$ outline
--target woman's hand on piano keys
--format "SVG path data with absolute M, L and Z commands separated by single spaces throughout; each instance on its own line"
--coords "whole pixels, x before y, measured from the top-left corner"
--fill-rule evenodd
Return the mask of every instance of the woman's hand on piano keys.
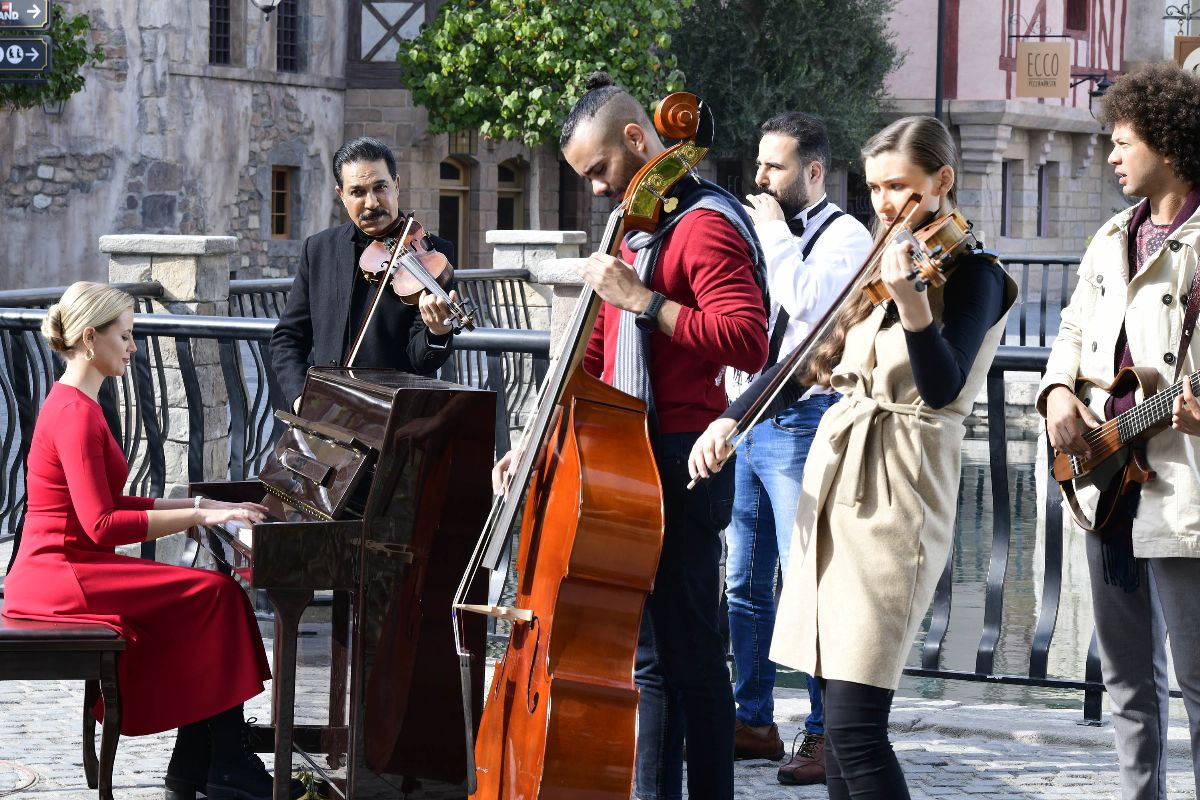
M 231 521 L 239 521 L 246 525 L 252 526 L 266 519 L 267 511 L 266 507 L 253 502 L 235 503 L 214 500 L 206 498 L 200 502 L 201 525 L 210 526 L 218 526 Z

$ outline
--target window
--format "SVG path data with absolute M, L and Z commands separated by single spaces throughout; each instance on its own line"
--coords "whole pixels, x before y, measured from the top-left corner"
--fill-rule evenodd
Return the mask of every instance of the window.
M 577 175 L 567 162 L 559 161 L 558 195 L 559 199 L 559 229 L 566 230 L 590 231 L 590 223 L 591 201 L 587 183 Z
M 1013 193 L 1012 176 L 1012 161 L 1004 160 L 1001 164 L 1001 205 L 1000 236 L 1005 237 L 1012 235 L 1012 197 Z
M 743 166 L 740 160 L 721 159 L 716 161 L 716 183 L 740 199 L 747 193 L 742 191 L 743 175 Z
M 525 171 L 517 161 L 507 161 L 497 165 L 497 230 L 516 230 L 525 229 Z
M 359 51 L 356 55 L 358 61 L 393 63 L 400 48 L 419 34 L 421 25 L 436 14 L 436 3 L 431 0 L 361 0 L 358 16 L 359 30 Z
M 282 0 L 277 10 L 276 31 L 276 69 L 282 72 L 301 72 L 300 27 L 299 0 Z
M 231 0 L 209 0 L 209 64 L 228 65 L 232 63 L 232 27 Z
M 1074 33 L 1084 33 L 1088 28 L 1088 12 L 1089 0 L 1065 0 L 1064 19 L 1064 31 Z
M 438 235 L 454 243 L 456 267 L 460 267 L 469 262 L 468 251 L 468 233 L 467 218 L 469 182 L 469 174 L 464 165 L 452 158 L 440 163 L 439 174 L 439 226 Z
M 292 238 L 292 178 L 294 169 L 283 166 L 276 166 L 272 168 L 271 185 L 271 194 L 270 239 L 287 239 Z

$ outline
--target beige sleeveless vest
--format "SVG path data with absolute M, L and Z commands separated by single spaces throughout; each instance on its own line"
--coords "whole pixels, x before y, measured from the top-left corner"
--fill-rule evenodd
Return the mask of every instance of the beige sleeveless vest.
M 934 410 L 921 400 L 914 382 L 903 329 L 899 323 L 884 326 L 885 309 L 881 307 L 848 332 L 842 361 L 834 371 L 832 385 L 845 396 L 825 414 L 817 430 L 806 464 L 791 546 L 789 576 L 783 588 L 770 657 L 775 661 L 821 677 L 895 689 L 951 547 L 959 482 L 963 423 L 982 387 L 1000 341 L 1015 288 L 1009 278 L 1005 313 L 986 335 L 962 391 L 950 405 Z

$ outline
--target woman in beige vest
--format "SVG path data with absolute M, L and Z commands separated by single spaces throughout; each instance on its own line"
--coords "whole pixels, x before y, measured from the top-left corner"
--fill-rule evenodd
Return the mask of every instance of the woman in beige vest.
M 919 293 L 911 280 L 910 244 L 889 244 L 876 269 L 894 299 L 876 308 L 862 294 L 852 298 L 841 312 L 832 335 L 809 355 L 792 393 L 814 383 L 829 385 L 844 396 L 821 419 L 806 465 L 791 547 L 793 567 L 782 594 L 771 651 L 772 659 L 817 676 L 825 689 L 827 778 L 830 798 L 909 798 L 904 777 L 886 734 L 893 692 L 951 546 L 965 418 L 981 388 L 999 342 L 1016 287 L 998 264 L 977 247 L 957 258 L 946 285 Z M 913 191 L 923 195 L 915 226 L 953 210 L 957 154 L 948 130 L 933 117 L 907 117 L 876 134 L 863 148 L 864 171 L 881 232 L 891 223 Z M 772 376 L 768 370 L 695 445 L 690 464 L 693 476 L 703 477 L 718 468 L 725 456 L 725 437 Z

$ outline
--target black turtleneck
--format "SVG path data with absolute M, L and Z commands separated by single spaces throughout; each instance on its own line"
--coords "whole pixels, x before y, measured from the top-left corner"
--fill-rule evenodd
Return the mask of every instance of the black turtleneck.
M 962 390 L 987 332 L 999 319 L 1003 312 L 1005 281 L 1003 270 L 990 259 L 976 254 L 960 256 L 960 262 L 947 279 L 944 289 L 944 309 L 940 329 L 936 322 L 917 332 L 905 331 L 905 337 L 917 391 L 926 404 L 933 408 L 941 408 L 952 402 Z M 787 362 L 784 358 L 781 363 L 763 372 L 721 416 L 739 420 Z M 764 413 L 763 418 L 773 416 L 797 401 L 808 388 L 793 381 L 783 389 Z

